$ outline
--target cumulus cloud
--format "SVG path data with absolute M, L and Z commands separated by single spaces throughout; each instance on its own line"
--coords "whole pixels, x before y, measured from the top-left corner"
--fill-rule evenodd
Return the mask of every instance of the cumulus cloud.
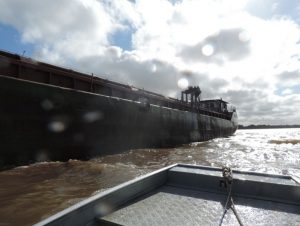
M 242 124 L 258 123 L 258 117 L 262 123 L 277 123 L 281 119 L 285 119 L 287 123 L 294 123 L 300 119 L 294 112 L 300 111 L 300 106 L 296 104 L 291 107 L 290 102 L 300 100 L 300 95 L 294 87 L 299 84 L 300 44 L 299 14 L 294 11 L 299 6 L 294 1 L 292 9 L 285 1 L 269 0 L 263 3 L 257 0 L 208 1 L 188 0 L 175 1 L 161 0 L 55 0 L 38 1 L 34 0 L 2 0 L 0 4 L 0 22 L 14 27 L 20 32 L 23 42 L 30 43 L 34 46 L 33 58 L 76 69 L 88 73 L 92 73 L 106 78 L 175 97 L 179 95 L 178 80 L 185 78 L 190 85 L 199 85 L 203 91 L 202 98 L 217 98 L 222 97 L 237 106 Z M 121 46 L 114 46 L 111 41 L 123 32 L 129 32 L 132 49 L 126 50 Z M 286 119 L 286 113 L 290 109 L 289 120 Z
M 231 61 L 240 60 L 247 56 L 250 52 L 249 45 L 249 39 L 245 31 L 240 28 L 237 29 L 221 30 L 216 34 L 206 37 L 202 42 L 198 43 L 194 46 L 188 46 L 184 48 L 179 54 L 184 58 L 184 60 L 208 62 L 217 63 L 221 64 L 229 60 Z
M 124 29 L 123 22 L 119 17 L 109 15 L 120 11 L 117 7 L 114 11 L 108 12 L 108 7 L 109 1 L 85 0 L 60 0 L 42 1 L 30 0 L 26 1 L 14 0 L 9 1 L 0 1 L 0 7 L 1 11 L 0 16 L 0 21 L 14 27 L 21 33 L 23 42 L 34 43 L 37 47 L 37 57 L 55 62 L 68 63 L 70 59 L 83 57 L 103 51 L 104 47 L 109 45 L 109 35 L 120 29 Z M 123 3 L 128 1 L 119 1 Z M 123 7 L 127 7 L 125 3 Z
M 283 85 L 286 86 L 291 87 L 300 84 L 300 71 L 298 70 L 294 70 L 296 71 L 285 71 L 277 75 L 277 76 L 279 80 L 280 85 L 283 86 Z
M 139 61 L 139 59 L 132 55 L 124 52 L 119 52 L 119 56 L 112 48 L 108 48 L 104 53 L 104 56 L 93 56 L 80 59 L 77 63 L 77 68 L 82 71 L 87 69 L 88 67 L 90 71 L 97 71 L 97 75 L 98 74 L 108 79 L 142 88 L 163 94 L 167 96 L 176 96 L 176 91 L 174 94 L 174 90 L 177 90 L 177 81 L 180 77 L 180 72 L 172 65 L 168 64 L 168 63 L 153 59 L 154 60 Z

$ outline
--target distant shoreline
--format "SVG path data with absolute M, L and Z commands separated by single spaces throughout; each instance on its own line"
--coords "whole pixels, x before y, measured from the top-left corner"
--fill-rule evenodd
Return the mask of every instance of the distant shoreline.
M 293 128 L 300 128 L 300 125 L 251 125 L 247 126 L 239 125 L 238 129 L 276 129 Z

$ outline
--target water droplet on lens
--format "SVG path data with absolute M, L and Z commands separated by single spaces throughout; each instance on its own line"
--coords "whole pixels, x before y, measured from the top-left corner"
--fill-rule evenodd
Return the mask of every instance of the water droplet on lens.
M 39 150 L 36 155 L 35 158 L 37 162 L 44 162 L 48 160 L 49 160 L 48 155 L 46 150 Z
M 53 104 L 50 100 L 46 99 L 42 101 L 41 104 L 41 105 L 43 109 L 48 111 L 49 110 L 53 109 L 54 105 Z
M 53 121 L 48 124 L 48 129 L 53 132 L 60 133 L 58 132 L 63 132 L 66 128 L 65 122 L 64 124 L 62 121 Z
M 188 80 L 186 78 L 182 78 L 178 80 L 177 85 L 179 88 L 183 90 L 188 88 L 189 84 Z
M 101 203 L 97 205 L 94 208 L 94 210 L 95 214 L 100 215 L 106 215 L 112 211 L 112 207 L 109 204 L 105 203 Z
M 94 122 L 98 120 L 102 119 L 102 117 L 103 117 L 101 112 L 99 111 L 94 111 L 92 112 L 88 112 L 83 115 L 83 119 L 87 122 L 89 123 Z
M 154 63 L 151 67 L 151 72 L 154 73 L 157 71 L 157 67 Z
M 202 54 L 206 56 L 211 56 L 214 52 L 214 48 L 211 44 L 207 44 L 203 46 L 202 49 Z
M 248 42 L 250 39 L 249 33 L 247 31 L 243 31 L 239 33 L 239 37 L 238 35 L 240 41 L 243 42 Z

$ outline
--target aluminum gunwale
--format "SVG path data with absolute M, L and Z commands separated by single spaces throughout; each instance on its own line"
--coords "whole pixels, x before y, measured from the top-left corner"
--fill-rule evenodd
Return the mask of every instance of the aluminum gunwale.
M 157 174 L 168 170 L 178 165 L 179 164 L 175 164 L 168 166 L 158 170 L 152 172 L 141 176 L 129 181 L 123 183 L 112 188 L 106 190 L 100 193 L 86 199 L 66 209 L 61 211 L 54 215 L 34 225 L 35 226 L 41 226 L 46 225 L 54 221 L 66 216 L 66 214 L 68 214 L 80 208 L 84 208 L 86 205 L 90 204 L 95 201 L 113 192 L 115 192 L 130 185 L 134 184 L 145 179 Z

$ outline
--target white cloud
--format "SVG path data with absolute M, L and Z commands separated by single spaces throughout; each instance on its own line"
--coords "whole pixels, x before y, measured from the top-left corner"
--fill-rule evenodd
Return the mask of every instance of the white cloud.
M 278 119 L 285 118 L 286 110 L 291 110 L 290 101 L 300 99 L 300 94 L 291 91 L 293 86 L 299 84 L 300 34 L 299 25 L 295 19 L 295 13 L 291 16 L 278 13 L 283 3 L 270 0 L 267 5 L 274 6 L 273 10 L 256 6 L 260 1 L 235 0 L 231 1 L 220 0 L 210 1 L 188 0 L 177 1 L 159 0 L 138 0 L 134 1 L 122 0 L 26 0 L 1 0 L 0 5 L 0 22 L 14 26 L 22 35 L 22 41 L 34 44 L 35 48 L 34 56 L 41 60 L 79 69 L 85 72 L 103 75 L 110 79 L 169 95 L 174 95 L 179 92 L 178 81 L 187 81 L 191 85 L 201 85 L 204 97 L 223 97 L 237 105 L 240 113 L 241 123 L 257 123 L 257 115 L 268 123 L 277 123 Z M 120 46 L 114 46 L 109 42 L 115 34 L 125 30 L 132 32 L 132 50 L 126 51 Z M 300 116 L 290 114 L 290 124 L 300 120 Z M 300 106 L 294 104 L 292 113 L 300 110 Z
M 42 1 L 30 0 L 26 1 L 14 0 L 0 1 L 0 21 L 13 26 L 22 34 L 22 41 L 39 45 L 40 53 L 46 53 L 52 55 L 60 55 L 64 57 L 68 56 L 70 58 L 74 57 L 76 58 L 100 52 L 105 45 L 109 45 L 108 36 L 116 30 L 122 27 L 115 18 L 112 17 L 106 12 L 105 5 L 96 0 L 60 0 Z M 55 57 L 52 59 L 61 59 Z

